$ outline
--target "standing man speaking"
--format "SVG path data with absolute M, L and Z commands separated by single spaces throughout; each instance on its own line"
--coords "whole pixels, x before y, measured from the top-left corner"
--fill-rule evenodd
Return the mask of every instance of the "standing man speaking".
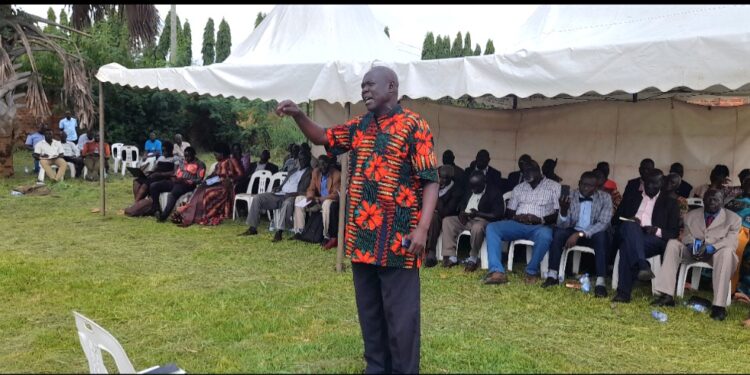
M 420 347 L 420 292 L 419 273 L 428 231 L 438 196 L 438 176 L 432 136 L 427 122 L 417 114 L 398 105 L 398 76 L 390 69 L 379 65 L 366 73 L 361 84 L 361 94 L 368 113 L 356 117 L 341 125 L 326 129 L 311 121 L 293 102 L 286 100 L 277 105 L 277 114 L 292 116 L 305 136 L 315 144 L 325 146 L 331 157 L 350 151 L 348 198 L 349 202 L 346 212 L 344 242 L 347 256 L 351 257 L 355 295 L 363 338 L 366 364 L 365 373 L 415 373 L 419 371 Z

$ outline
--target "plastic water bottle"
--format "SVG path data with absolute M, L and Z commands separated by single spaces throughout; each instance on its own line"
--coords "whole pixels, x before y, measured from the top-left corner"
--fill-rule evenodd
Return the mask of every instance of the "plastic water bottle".
M 651 316 L 652 314 L 652 317 L 662 323 L 663 323 L 667 322 L 668 318 L 667 314 L 662 312 L 656 311 L 658 310 L 653 310 Z
M 701 304 L 693 303 L 694 304 L 689 304 L 688 307 L 695 311 L 699 313 L 705 313 L 707 310 L 707 308 Z
M 27 167 L 29 166 L 25 166 L 24 168 L 25 174 L 29 174 L 30 172 L 29 168 Z
M 581 290 L 585 293 L 589 293 L 591 289 L 591 286 L 588 274 L 586 273 L 579 279 L 581 284 Z
M 18 191 L 14 190 L 11 191 L 11 196 L 23 196 L 24 194 Z

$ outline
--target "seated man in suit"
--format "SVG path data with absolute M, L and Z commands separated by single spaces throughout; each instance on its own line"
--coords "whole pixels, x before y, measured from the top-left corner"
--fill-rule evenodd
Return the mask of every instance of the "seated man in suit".
M 463 231 L 468 229 L 471 233 L 471 251 L 465 267 L 465 272 L 474 272 L 478 267 L 478 255 L 485 238 L 485 231 L 488 223 L 501 219 L 504 214 L 504 203 L 502 196 L 497 188 L 486 183 L 486 176 L 480 171 L 474 171 L 469 178 L 469 188 L 463 199 L 459 205 L 458 216 L 449 216 L 444 218 L 442 236 L 443 247 L 442 251 L 444 267 L 451 267 L 458 264 L 456 249 L 458 235 Z
M 532 253 L 532 258 L 527 267 L 525 282 L 529 284 L 535 284 L 540 278 L 540 264 L 549 249 L 552 239 L 552 226 L 557 220 L 561 187 L 559 183 L 543 177 L 538 163 L 532 160 L 526 163 L 523 170 L 524 182 L 515 187 L 508 205 L 506 215 L 511 219 L 492 223 L 487 226 L 486 235 L 489 266 L 489 271 L 484 280 L 484 284 L 502 284 L 508 282 L 502 262 L 502 241 L 512 241 L 522 239 L 527 239 L 534 242 Z
M 727 297 L 730 291 L 731 279 L 737 265 L 738 259 L 735 253 L 738 241 L 738 237 L 741 226 L 741 219 L 737 214 L 722 207 L 724 199 L 722 191 L 715 189 L 709 189 L 703 197 L 704 207 L 690 211 L 685 218 L 685 233 L 681 241 L 673 239 L 668 242 L 661 270 L 656 279 L 656 291 L 662 294 L 651 303 L 657 306 L 674 306 L 675 287 L 678 269 L 681 263 L 699 261 L 708 263 L 712 265 L 713 297 L 711 317 L 716 320 L 724 320 L 726 316 L 726 309 Z
M 518 162 L 518 170 L 510 173 L 507 178 L 505 186 L 502 193 L 504 193 L 508 191 L 512 191 L 517 185 L 523 182 L 523 177 L 522 172 L 524 164 L 531 160 L 532 160 L 528 154 L 524 154 L 519 157 Z
M 595 262 L 596 284 L 594 292 L 596 297 L 607 297 L 605 284 L 607 251 L 609 240 L 607 230 L 610 224 L 613 212 L 611 199 L 609 194 L 597 188 L 597 178 L 593 172 L 586 172 L 581 175 L 578 189 L 573 191 L 567 196 L 560 198 L 560 209 L 549 255 L 549 274 L 542 286 L 543 288 L 559 284 L 557 271 L 559 268 L 563 249 L 568 249 L 578 244 L 591 247 L 595 250 Z
M 619 281 L 616 294 L 612 301 L 626 303 L 630 302 L 632 286 L 636 279 L 643 281 L 650 281 L 654 276 L 647 259 L 658 254 L 662 254 L 669 240 L 677 238 L 679 234 L 680 212 L 677 201 L 667 194 L 661 194 L 660 190 L 662 185 L 663 176 L 661 170 L 654 169 L 647 172 L 644 178 L 644 191 L 640 195 L 634 194 L 626 195 L 614 216 L 616 226 L 614 243 L 620 251 L 619 271 Z
M 449 149 L 443 153 L 442 157 L 443 165 L 452 168 L 452 176 L 451 181 L 460 185 L 462 189 L 466 187 L 467 181 L 467 177 L 464 170 L 455 164 L 455 157 L 453 151 Z
M 481 171 L 486 177 L 486 182 L 499 190 L 502 190 L 503 184 L 501 172 L 490 166 L 489 167 L 490 155 L 488 151 L 484 149 L 477 152 L 475 161 L 472 162 L 465 172 L 465 176 L 470 176 L 473 171 Z
M 684 180 L 684 168 L 682 164 L 678 162 L 674 162 L 670 167 L 669 173 L 675 173 L 679 175 L 682 180 L 679 186 L 676 191 L 678 195 L 684 198 L 689 198 L 692 190 L 693 186 Z
M 298 155 L 299 168 L 295 168 L 289 172 L 286 178 L 281 185 L 273 188 L 272 191 L 257 195 L 253 198 L 250 204 L 246 221 L 248 229 L 240 235 L 256 235 L 261 212 L 264 210 L 273 210 L 281 208 L 281 218 L 276 218 L 279 227 L 277 227 L 273 242 L 279 242 L 282 238 L 283 229 L 293 229 L 293 213 L 295 198 L 299 195 L 306 194 L 308 188 L 310 184 L 312 172 L 310 166 L 310 161 L 311 157 L 310 153 L 303 150 Z
M 339 193 L 341 182 L 341 172 L 335 168 L 335 161 L 326 155 L 320 155 L 318 163 L 318 167 L 313 170 L 311 179 L 305 196 L 299 196 L 295 199 L 294 218 L 294 229 L 296 233 L 291 239 L 301 239 L 301 234 L 305 227 L 306 213 L 312 207 L 319 207 L 321 212 L 323 227 L 324 248 L 329 249 L 337 245 L 338 219 L 339 213 L 338 209 Z M 307 199 L 311 203 L 306 207 L 298 207 L 296 204 Z
M 453 174 L 455 169 L 448 165 L 443 165 L 438 169 L 439 179 L 439 194 L 436 206 L 428 232 L 427 242 L 426 246 L 427 254 L 425 265 L 427 267 L 433 267 L 437 265 L 436 250 L 436 246 L 441 232 L 443 219 L 449 216 L 453 216 L 457 214 L 459 204 L 463 197 L 464 190 L 460 183 L 454 180 Z
M 649 158 L 641 160 L 639 168 L 639 173 L 640 177 L 635 178 L 628 181 L 625 189 L 623 193 L 623 199 L 627 199 L 628 195 L 640 196 L 644 190 L 645 176 L 650 172 L 649 171 L 654 169 L 655 165 L 653 160 Z

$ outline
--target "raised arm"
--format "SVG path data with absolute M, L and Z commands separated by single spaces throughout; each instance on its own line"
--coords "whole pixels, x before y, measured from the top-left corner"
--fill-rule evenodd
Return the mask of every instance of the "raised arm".
M 289 100 L 283 100 L 277 107 L 276 112 L 279 116 L 286 115 L 291 116 L 295 121 L 302 132 L 311 142 L 317 145 L 327 145 L 328 141 L 324 128 L 314 122 L 304 114 L 295 103 Z

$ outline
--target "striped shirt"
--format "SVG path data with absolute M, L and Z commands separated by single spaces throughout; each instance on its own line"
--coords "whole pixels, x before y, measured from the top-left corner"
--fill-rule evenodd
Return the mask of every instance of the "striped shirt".
M 552 214 L 559 209 L 559 199 L 561 192 L 561 185 L 553 180 L 547 178 L 543 178 L 534 190 L 529 183 L 524 181 L 513 189 L 512 195 L 508 205 L 508 209 L 515 211 L 517 215 L 528 214 L 543 218 Z

